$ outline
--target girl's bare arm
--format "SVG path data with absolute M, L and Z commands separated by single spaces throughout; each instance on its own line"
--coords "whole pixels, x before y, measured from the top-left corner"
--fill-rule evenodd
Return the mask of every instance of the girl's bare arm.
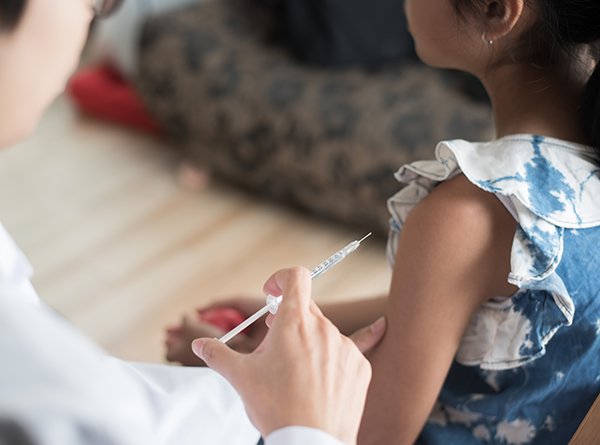
M 475 311 L 487 300 L 495 296 L 511 296 L 517 289 L 506 281 L 510 268 L 510 251 L 517 223 L 496 197 L 475 187 L 461 174 L 442 184 L 411 211 L 400 238 L 387 308 L 387 331 L 384 338 L 369 357 L 373 367 L 373 375 L 359 437 L 359 445 L 386 444 L 411 444 L 415 441 L 435 402 L 465 329 Z
M 360 329 L 369 325 L 382 316 L 385 315 L 388 297 L 386 296 L 377 297 L 340 303 L 323 304 L 319 306 L 325 316 L 339 329 L 341 333 L 348 336 Z

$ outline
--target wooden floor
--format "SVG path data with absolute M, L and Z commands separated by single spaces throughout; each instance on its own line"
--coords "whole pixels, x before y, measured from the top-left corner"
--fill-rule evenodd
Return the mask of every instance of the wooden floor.
M 311 268 L 351 241 L 365 234 L 339 225 L 314 219 L 286 208 L 257 200 L 238 190 L 214 183 L 203 191 L 191 192 L 181 189 L 174 177 L 179 160 L 173 149 L 153 138 L 76 115 L 67 101 L 61 96 L 46 114 L 34 135 L 18 145 L 0 152 L 0 219 L 32 263 L 36 272 L 32 282 L 42 298 L 113 354 L 124 359 L 163 362 L 163 328 L 178 320 L 183 312 L 221 298 L 237 295 L 261 295 L 262 284 L 273 271 L 286 266 L 301 265 Z M 314 283 L 314 298 L 319 302 L 379 294 L 387 291 L 390 277 L 382 240 L 369 239 L 360 249 Z

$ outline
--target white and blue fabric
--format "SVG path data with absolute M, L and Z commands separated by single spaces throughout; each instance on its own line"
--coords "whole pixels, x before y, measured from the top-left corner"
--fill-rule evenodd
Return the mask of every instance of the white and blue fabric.
M 387 257 L 393 262 L 402 226 L 409 211 L 441 182 L 463 173 L 474 185 L 497 196 L 518 222 L 511 252 L 511 273 L 506 279 L 520 289 L 509 299 L 494 298 L 483 305 L 474 316 L 465 333 L 438 401 L 419 439 L 419 444 L 567 444 L 600 391 L 600 167 L 600 160 L 594 148 L 544 137 L 531 135 L 514 135 L 486 143 L 472 143 L 460 140 L 442 142 L 436 147 L 436 161 L 421 161 L 402 167 L 396 174 L 397 180 L 409 184 L 387 202 L 392 215 Z

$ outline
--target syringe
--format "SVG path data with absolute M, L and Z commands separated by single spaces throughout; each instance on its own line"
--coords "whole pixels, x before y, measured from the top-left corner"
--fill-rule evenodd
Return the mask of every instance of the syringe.
M 266 305 L 262 308 L 219 339 L 221 342 L 226 343 L 249 326 L 268 312 L 275 314 L 282 300 L 282 296 L 276 297 L 269 295 L 266 299 Z M 350 253 L 354 251 L 359 247 L 360 243 L 372 234 L 371 232 L 360 240 L 353 241 L 317 266 L 310 272 L 311 279 L 314 280 L 331 268 L 343 259 Z

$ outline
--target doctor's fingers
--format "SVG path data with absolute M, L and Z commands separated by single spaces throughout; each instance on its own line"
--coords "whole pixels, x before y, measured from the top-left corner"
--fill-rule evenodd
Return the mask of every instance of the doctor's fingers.
M 378 344 L 384 335 L 386 330 L 386 321 L 385 317 L 381 317 L 370 325 L 363 328 L 357 331 L 350 336 L 351 339 L 362 353 L 366 353 Z
M 313 300 L 311 298 L 309 305 L 309 309 L 311 313 L 317 317 L 324 317 L 324 316 L 321 310 Z M 271 313 L 270 312 L 265 320 L 265 322 L 268 328 L 271 328 L 274 318 L 276 315 Z
M 292 267 L 294 268 L 283 269 L 276 272 L 268 279 L 263 288 L 264 295 L 283 296 L 283 300 L 278 310 L 278 313 L 292 313 L 303 312 L 309 308 L 311 297 L 312 285 L 309 271 L 302 267 Z
M 231 383 L 236 374 L 240 372 L 240 365 L 245 354 L 240 353 L 235 351 L 228 346 L 217 339 L 203 338 L 194 340 L 192 344 L 192 349 L 196 355 L 202 359 L 209 367 L 221 375 Z

